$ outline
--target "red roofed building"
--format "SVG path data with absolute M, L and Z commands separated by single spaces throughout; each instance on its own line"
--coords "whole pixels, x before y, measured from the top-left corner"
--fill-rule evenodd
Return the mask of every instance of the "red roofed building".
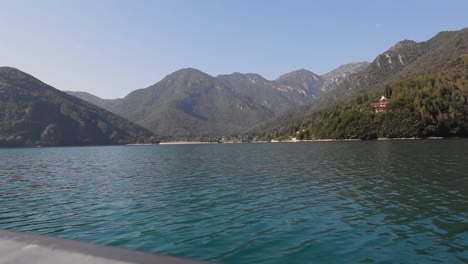
M 384 112 L 386 110 L 388 103 L 388 99 L 384 96 L 382 96 L 379 103 L 375 103 L 374 106 L 374 111 L 375 113 Z

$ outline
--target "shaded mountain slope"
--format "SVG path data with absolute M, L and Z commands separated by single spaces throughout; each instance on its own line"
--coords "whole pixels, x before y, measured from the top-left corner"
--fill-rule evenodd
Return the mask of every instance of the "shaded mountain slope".
M 17 69 L 6 67 L 0 67 L 0 146 L 58 145 L 102 145 L 132 143 L 150 141 L 153 134 L 149 131 L 127 120 L 89 103 L 62 92 Z

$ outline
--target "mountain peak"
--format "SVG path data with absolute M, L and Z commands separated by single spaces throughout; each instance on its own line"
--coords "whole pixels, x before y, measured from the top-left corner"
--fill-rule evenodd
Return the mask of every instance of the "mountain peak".
M 3 66 L 1 67 L 0 68 L 0 72 L 16 72 L 14 71 L 20 72 L 24 74 L 27 74 L 18 69 L 14 67 L 7 66 Z
M 412 40 L 404 39 L 406 40 L 399 41 L 388 50 L 391 51 L 396 51 L 413 46 L 417 44 L 417 42 Z
M 22 87 L 24 89 L 32 91 L 33 90 L 43 89 L 48 90 L 54 90 L 56 89 L 42 82 L 33 76 L 18 69 L 13 67 L 0 67 L 0 77 L 4 82 L 8 82 L 10 86 L 13 85 L 18 87 Z
M 317 81 L 318 81 L 320 77 L 316 74 L 310 71 L 303 68 L 296 70 L 282 75 L 277 78 L 276 81 L 281 81 L 298 78 L 310 77 Z
M 244 129 L 272 117 L 274 113 L 256 102 L 249 97 L 235 91 L 220 80 L 205 73 L 193 68 L 185 68 L 172 73 L 159 82 L 149 87 L 132 92 L 116 105 L 112 107 L 113 111 L 150 129 L 161 135 L 189 137 L 193 136 L 222 135 L 240 132 Z
M 193 68 L 184 68 L 176 71 L 168 75 L 164 78 L 163 78 L 162 82 L 168 82 L 172 83 L 177 82 L 182 82 L 187 84 L 190 83 L 196 82 L 202 80 L 213 79 L 214 77 L 197 69 Z
M 168 75 L 171 76 L 173 75 L 178 76 L 183 76 L 197 74 L 195 75 L 200 75 L 211 76 L 206 73 L 202 72 L 202 71 L 195 68 L 190 68 L 191 67 L 187 68 L 183 68 L 176 71 Z
M 16 68 L 12 67 L 4 66 L 5 67 L 0 67 L 0 76 L 3 77 L 8 77 L 9 79 L 22 78 L 35 78 L 30 75 Z
M 363 62 L 353 62 L 346 64 L 344 64 L 333 70 L 321 76 L 327 78 L 327 76 L 336 75 L 341 75 L 347 73 L 352 74 L 360 71 L 369 65 L 370 63 L 366 61 L 361 61 Z
M 0 69 L 0 71 L 11 70 L 17 70 L 20 71 L 18 69 L 10 66 L 1 66 Z
M 312 72 L 305 69 L 300 69 L 282 75 L 275 80 L 277 84 L 276 90 L 285 91 L 293 91 L 302 95 L 307 98 L 316 98 L 318 95 L 318 91 L 319 87 L 323 84 L 323 79 L 318 75 Z

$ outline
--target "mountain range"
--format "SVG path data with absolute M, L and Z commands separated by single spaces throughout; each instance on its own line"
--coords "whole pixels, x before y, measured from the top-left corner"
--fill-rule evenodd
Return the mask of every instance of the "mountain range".
M 311 104 L 289 110 L 284 113 L 265 123 L 258 126 L 249 132 L 255 134 L 269 134 L 273 136 L 281 136 L 290 135 L 292 130 L 296 129 L 305 123 L 311 122 L 314 117 L 314 113 L 321 111 L 337 104 L 343 104 L 349 101 L 353 101 L 358 95 L 365 96 L 371 96 L 371 100 L 378 101 L 381 95 L 376 93 L 393 82 L 412 77 L 428 74 L 433 74 L 441 71 L 464 54 L 468 54 L 468 28 L 457 31 L 448 31 L 440 32 L 430 39 L 422 42 L 418 42 L 407 40 L 400 41 L 381 54 L 380 54 L 364 69 L 357 73 L 351 75 L 334 89 L 326 93 L 321 96 Z
M 385 87 L 398 81 L 414 77 L 440 73 L 446 69 L 462 56 L 468 53 L 468 28 L 457 31 L 440 32 L 427 41 L 419 42 L 404 40 L 397 43 L 389 49 L 376 57 L 366 68 L 359 72 L 351 75 L 334 89 L 324 94 L 311 104 L 289 110 L 255 129 L 250 133 L 263 135 L 268 134 L 272 137 L 279 137 L 290 136 L 301 127 L 314 121 L 315 114 L 340 104 L 353 103 L 358 96 L 368 97 L 376 103 L 382 94 L 377 94 Z M 409 90 L 417 87 L 408 87 Z M 465 76 L 468 78 L 465 68 Z
M 286 134 L 286 138 L 292 136 L 301 139 L 323 139 L 327 138 L 344 139 L 408 138 L 447 137 L 468 137 L 468 54 L 463 54 L 438 72 L 410 77 L 392 82 L 379 89 L 371 96 L 363 96 L 359 95 L 353 100 L 318 111 L 312 114 L 310 121 L 304 122 Z M 373 111 L 374 105 L 373 100 L 368 100 L 378 94 L 383 94 L 386 99 L 386 109 L 378 112 Z
M 182 69 L 167 76 L 157 83 L 144 89 L 135 90 L 122 99 L 110 100 L 102 99 L 87 93 L 66 91 L 70 94 L 109 110 L 149 129 L 158 135 L 175 138 L 205 136 L 224 136 L 237 135 L 280 114 L 289 109 L 310 103 L 325 92 L 332 89 L 345 80 L 350 75 L 364 69 L 368 63 L 364 62 L 346 64 L 331 72 L 321 76 L 317 75 L 310 71 L 302 69 L 285 74 L 274 80 L 268 80 L 256 73 L 236 73 L 221 75 L 214 77 L 193 68 Z
M 266 139 L 291 137 L 296 135 L 304 139 L 329 137 L 334 138 L 374 138 L 380 136 L 396 137 L 415 136 L 468 136 L 468 123 L 463 116 L 468 116 L 468 73 L 466 57 L 468 53 L 468 28 L 457 31 L 440 32 L 428 41 L 418 42 L 407 40 L 400 41 L 378 56 L 371 63 L 361 62 L 346 64 L 324 75 L 318 75 L 303 69 L 284 74 L 274 80 L 268 80 L 255 73 L 235 73 L 212 76 L 192 68 L 182 69 L 168 75 L 160 81 L 146 88 L 136 90 L 121 99 L 103 99 L 85 92 L 62 92 L 19 70 L 8 67 L 0 67 L 0 146 L 67 145 L 98 145 L 140 143 L 154 143 L 160 138 L 173 139 L 209 139 L 245 135 Z M 390 98 L 389 111 L 383 114 L 373 114 L 372 105 L 383 94 Z

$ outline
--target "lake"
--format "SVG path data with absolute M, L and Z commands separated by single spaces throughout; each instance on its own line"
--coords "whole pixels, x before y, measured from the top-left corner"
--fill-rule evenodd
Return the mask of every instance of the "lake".
M 91 147 L 0 149 L 0 228 L 43 234 L 158 253 L 230 263 L 468 263 L 468 140 L 429 140 L 243 144 Z

